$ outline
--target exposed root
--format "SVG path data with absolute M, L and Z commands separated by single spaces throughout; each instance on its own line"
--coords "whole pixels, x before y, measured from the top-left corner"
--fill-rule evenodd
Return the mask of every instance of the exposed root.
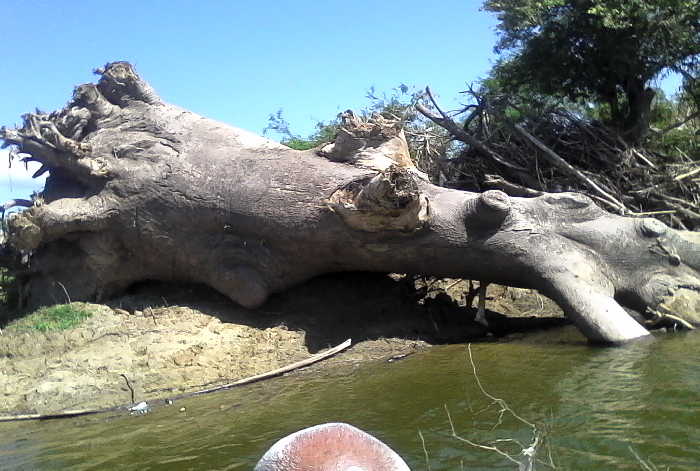
M 87 143 L 67 136 L 81 137 L 87 121 L 85 114 L 89 115 L 89 111 L 83 109 L 77 111 L 72 115 L 57 113 L 49 115 L 32 113 L 24 115 L 24 123 L 22 128 L 13 129 L 0 128 L 0 139 L 4 139 L 4 146 L 11 145 L 16 147 L 11 150 L 11 156 L 22 154 L 29 155 L 21 161 L 36 161 L 42 164 L 41 168 L 32 176 L 35 178 L 52 169 L 64 169 L 78 179 L 84 181 L 89 181 L 94 178 L 100 179 L 109 176 L 110 172 L 106 163 L 103 159 L 90 157 L 91 146 Z M 78 123 L 67 120 L 66 116 L 78 117 Z

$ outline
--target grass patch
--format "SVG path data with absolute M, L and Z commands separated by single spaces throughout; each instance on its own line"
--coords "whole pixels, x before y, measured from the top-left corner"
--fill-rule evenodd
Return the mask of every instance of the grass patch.
M 20 319 L 15 320 L 8 325 L 8 329 L 24 331 L 43 331 L 41 332 L 66 330 L 76 326 L 86 319 L 92 316 L 93 312 L 87 309 L 80 303 L 65 304 L 43 307 L 32 313 Z
M 10 274 L 10 271 L 4 267 L 0 267 L 0 304 L 9 305 L 11 302 L 16 301 L 16 281 L 14 276 Z

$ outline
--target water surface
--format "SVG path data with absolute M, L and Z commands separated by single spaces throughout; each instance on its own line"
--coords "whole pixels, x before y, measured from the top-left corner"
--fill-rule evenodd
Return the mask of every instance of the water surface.
M 500 455 L 474 447 L 453 437 L 445 409 L 450 412 L 457 434 L 482 445 L 494 439 L 518 439 L 525 447 L 533 440 L 532 429 L 505 412 L 499 421 L 499 407 L 479 390 L 465 345 L 435 347 L 397 362 L 347 366 L 347 370 L 331 373 L 300 373 L 234 390 L 178 401 L 144 416 L 103 415 L 74 419 L 0 424 L 0 470 L 87 470 L 118 469 L 161 470 L 249 470 L 268 447 L 282 436 L 311 425 L 332 421 L 350 422 L 389 443 L 416 470 L 512 470 L 518 467 Z M 700 347 L 700 334 L 672 335 L 620 348 L 590 348 L 575 331 L 568 329 L 538 334 L 505 343 L 472 344 L 471 349 L 479 380 L 490 395 L 501 398 L 521 417 L 537 426 L 543 443 L 536 456 L 544 461 L 552 460 L 559 470 L 642 470 L 633 452 L 663 469 L 700 470 L 700 361 L 696 358 Z M 498 442 L 502 448 L 516 455 L 521 448 L 512 442 Z M 541 463 L 536 469 L 550 469 Z

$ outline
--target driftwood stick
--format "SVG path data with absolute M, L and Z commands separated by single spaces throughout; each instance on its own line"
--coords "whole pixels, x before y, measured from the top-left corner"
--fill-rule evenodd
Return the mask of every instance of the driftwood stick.
M 112 411 L 119 409 L 116 407 L 112 408 L 104 409 L 92 409 L 68 410 L 50 414 L 28 414 L 12 415 L 0 416 L 0 422 L 31 420 L 45 420 L 61 418 L 68 418 L 93 414 Z
M 308 358 L 268 372 L 241 379 L 233 382 L 202 390 L 190 394 L 193 395 L 199 395 L 230 388 L 259 381 L 281 375 L 288 372 L 305 367 L 330 357 L 348 348 L 351 344 L 351 339 L 348 339 L 337 346 Z
M 586 185 L 597 193 L 612 206 L 619 210 L 623 214 L 628 212 L 627 208 L 622 203 L 602 189 L 598 184 L 567 162 L 537 138 L 529 133 L 521 126 L 516 124 L 515 129 L 538 148 L 543 151 L 545 156 L 552 164 L 583 181 Z

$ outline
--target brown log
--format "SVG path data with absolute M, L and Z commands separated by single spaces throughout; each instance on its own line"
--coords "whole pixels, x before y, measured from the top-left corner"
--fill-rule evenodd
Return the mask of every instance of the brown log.
M 511 197 L 496 189 L 478 194 L 436 187 L 410 164 L 403 134 L 395 125 L 379 120 L 362 121 L 349 115 L 334 145 L 307 151 L 298 151 L 163 102 L 127 62 L 115 62 L 101 70 L 99 83 L 78 86 L 66 108 L 50 114 L 27 114 L 21 129 L 2 129 L 0 136 L 8 145 L 38 161 L 50 171 L 44 191 L 33 207 L 9 219 L 9 241 L 15 249 L 31 253 L 29 272 L 22 277 L 30 306 L 64 301 L 66 291 L 73 300 L 100 300 L 145 279 L 205 283 L 247 308 L 261 306 L 269 296 L 322 273 L 354 270 L 427 274 L 474 279 L 536 289 L 558 302 L 589 340 L 601 342 L 619 342 L 648 335 L 647 330 L 625 312 L 621 305 L 642 312 L 668 307 L 674 315 L 694 325 L 700 322 L 700 247 L 696 235 L 673 230 L 656 220 L 622 217 L 605 212 L 585 196 L 573 193 L 548 194 L 529 198 Z

